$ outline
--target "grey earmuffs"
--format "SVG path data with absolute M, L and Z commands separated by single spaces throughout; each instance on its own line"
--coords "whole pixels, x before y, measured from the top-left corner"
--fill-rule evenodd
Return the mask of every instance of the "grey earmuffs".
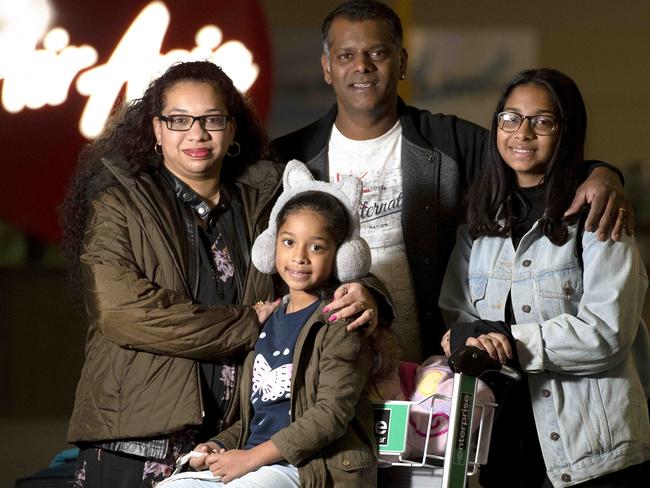
M 279 197 L 271 211 L 268 228 L 258 236 L 253 245 L 251 257 L 253 265 L 261 272 L 269 274 L 277 272 L 275 265 L 275 260 L 277 233 L 277 217 L 279 212 L 291 198 L 301 193 L 309 191 L 318 191 L 327 193 L 338 199 L 347 210 L 350 227 L 346 238 L 339 247 L 335 256 L 334 275 L 340 281 L 347 281 L 360 278 L 368 274 L 371 263 L 371 256 L 369 247 L 366 241 L 360 237 L 360 227 L 358 211 L 361 202 L 362 190 L 362 183 L 358 178 L 351 176 L 345 176 L 336 182 L 326 182 L 315 180 L 305 165 L 297 160 L 292 160 L 287 163 L 283 176 L 283 192 Z

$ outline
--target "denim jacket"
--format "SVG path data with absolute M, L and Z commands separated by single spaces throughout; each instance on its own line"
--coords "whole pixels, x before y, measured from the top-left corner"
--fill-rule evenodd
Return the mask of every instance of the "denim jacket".
M 624 233 L 621 242 L 600 242 L 592 232 L 582 232 L 582 253 L 576 247 L 577 225 L 570 227 L 568 241 L 562 246 L 554 246 L 543 234 L 537 223 L 524 235 L 516 251 L 509 237 L 482 237 L 472 242 L 464 225 L 460 229 L 443 284 L 440 303 L 446 322 L 470 322 L 477 319 L 504 320 L 509 294 L 514 312 L 513 334 L 521 369 L 527 374 L 537 432 L 549 478 L 555 487 L 570 486 L 650 459 L 650 428 L 648 417 L 647 399 L 650 395 L 650 342 L 648 329 L 641 316 L 648 279 L 633 238 Z

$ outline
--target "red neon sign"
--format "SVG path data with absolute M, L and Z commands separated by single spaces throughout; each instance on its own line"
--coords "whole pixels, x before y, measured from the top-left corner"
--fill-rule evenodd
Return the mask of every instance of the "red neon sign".
M 3 176 L 0 185 L 0 219 L 8 221 L 36 239 L 51 243 L 57 242 L 59 235 L 56 207 L 63 197 L 66 182 L 74 166 L 78 152 L 86 140 L 97 134 L 115 101 L 126 95 L 130 98 L 138 95 L 151 77 L 151 70 L 159 72 L 176 59 L 210 58 L 222 66 L 240 88 L 248 90 L 262 117 L 268 113 L 270 90 L 270 48 L 264 16 L 257 0 L 220 1 L 216 0 L 194 0 L 136 1 L 132 0 L 90 1 L 33 0 L 35 4 L 47 4 L 51 10 L 49 22 L 37 44 L 27 47 L 18 43 L 29 36 L 17 36 L 16 46 L 30 62 L 23 72 L 2 65 L 6 57 L 0 57 L 0 83 L 2 87 L 0 118 L 4 154 L 0 161 Z M 141 74 L 144 66 L 150 71 Z

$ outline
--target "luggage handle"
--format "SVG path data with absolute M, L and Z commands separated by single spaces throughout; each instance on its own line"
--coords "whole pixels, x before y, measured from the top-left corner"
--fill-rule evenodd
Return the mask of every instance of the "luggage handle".
M 487 352 L 473 346 L 464 346 L 466 347 L 456 349 L 449 358 L 448 363 L 454 372 L 468 375 L 476 377 L 480 377 L 487 372 L 497 372 L 515 381 L 521 381 L 521 373 L 512 367 L 505 365 L 490 357 Z

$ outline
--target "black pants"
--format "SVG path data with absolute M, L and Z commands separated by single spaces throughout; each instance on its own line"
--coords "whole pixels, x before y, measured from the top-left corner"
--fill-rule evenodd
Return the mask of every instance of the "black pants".
M 144 469 L 145 459 L 143 458 L 92 447 L 80 449 L 75 472 L 74 488 L 151 488 L 153 484 L 153 478 L 144 479 Z

